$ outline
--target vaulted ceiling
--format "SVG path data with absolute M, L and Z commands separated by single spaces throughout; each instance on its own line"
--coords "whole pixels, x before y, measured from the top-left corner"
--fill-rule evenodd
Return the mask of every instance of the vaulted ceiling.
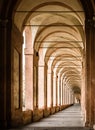
M 47 64 L 51 64 L 51 67 L 54 72 L 55 68 L 56 70 L 57 75 L 59 73 L 65 77 L 66 77 L 68 85 L 73 88 L 75 86 L 77 86 L 81 88 L 82 84 L 81 85 L 82 76 L 82 72 L 84 59 L 85 49 L 85 23 L 84 25 L 85 18 L 85 14 L 82 6 L 80 1 L 78 0 L 71 0 L 73 1 L 67 0 L 58 0 L 54 1 L 48 0 L 31 0 L 25 1 L 27 0 L 22 0 L 15 12 L 14 22 L 20 31 L 24 31 L 22 30 L 27 26 L 31 27 L 32 33 L 31 31 L 32 35 L 34 49 L 38 52 L 42 48 L 45 54 L 45 58 L 44 59 Z

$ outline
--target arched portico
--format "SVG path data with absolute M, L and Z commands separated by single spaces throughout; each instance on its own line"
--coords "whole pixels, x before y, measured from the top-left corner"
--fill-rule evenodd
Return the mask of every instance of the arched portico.
M 95 124 L 94 117 L 95 112 L 94 111 L 95 104 L 94 99 L 94 78 L 95 80 L 94 71 L 94 54 L 95 30 L 94 26 L 95 22 L 94 17 L 94 1 L 89 2 L 74 0 L 70 4 L 68 0 L 63 0 L 53 1 L 49 0 L 41 1 L 36 0 L 34 1 L 29 0 L 27 1 L 18 1 L 14 5 L 11 0 L 6 7 L 6 14 L 3 8 L 3 3 L 5 6 L 7 2 L 1 2 L 0 11 L 1 16 L 0 17 L 0 32 L 2 37 L 1 41 L 1 80 L 1 102 L 4 102 L 2 107 L 0 109 L 2 112 L 0 118 L 2 126 L 12 126 L 29 123 L 29 122 L 36 121 L 42 118 L 59 111 L 73 104 L 74 102 L 74 96 L 79 96 L 78 99 L 81 100 L 81 106 L 84 114 L 85 120 L 85 124 L 88 126 L 92 126 Z M 8 102 L 10 107 L 7 109 Z M 5 69 L 2 69 L 3 65 Z

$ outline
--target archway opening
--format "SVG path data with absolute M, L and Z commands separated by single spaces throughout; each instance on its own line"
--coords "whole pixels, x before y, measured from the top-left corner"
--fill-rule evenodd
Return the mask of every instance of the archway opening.
M 17 8 L 14 18 L 14 22 L 20 32 L 24 32 L 24 38 L 25 36 L 23 51 L 24 51 L 23 56 L 24 56 L 23 61 L 24 78 L 23 95 L 23 101 L 25 106 L 25 110 L 31 110 L 33 113 L 33 120 L 37 120 L 41 118 L 49 115 L 59 111 L 71 105 L 75 102 L 81 102 L 82 109 L 85 114 L 85 109 L 83 109 L 85 102 L 85 96 L 82 90 L 86 91 L 85 90 L 85 80 L 83 76 L 85 72 L 84 70 L 85 68 L 85 29 L 84 31 L 85 26 L 84 22 L 85 18 L 84 11 L 81 4 L 78 0 L 74 0 L 70 5 L 68 0 L 63 2 L 62 0 L 54 2 L 45 0 L 45 2 L 42 0 L 41 2 L 33 1 L 30 0 L 24 3 L 23 0 Z M 75 96 L 75 101 L 74 99 Z

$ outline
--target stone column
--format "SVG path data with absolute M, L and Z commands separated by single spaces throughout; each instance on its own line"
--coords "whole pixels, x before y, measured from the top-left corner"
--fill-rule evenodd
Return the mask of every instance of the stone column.
M 52 102 L 53 96 L 52 98 L 53 94 L 52 87 L 53 89 L 52 84 L 53 86 L 52 81 L 52 72 L 50 72 L 52 71 L 48 72 L 48 77 L 47 78 L 48 82 L 47 85 L 48 83 L 47 89 L 47 93 L 48 91 L 47 96 L 48 107 L 51 107 L 53 104 L 52 105 L 53 101 Z
M 72 103 L 74 103 L 74 98 L 72 93 Z
M 53 73 L 53 106 L 56 106 L 56 93 L 57 95 L 56 86 L 57 86 L 56 81 L 56 77 Z
M 69 105 L 69 88 L 67 86 L 67 102 Z
M 37 53 L 34 49 L 33 63 L 33 67 L 34 65 L 33 70 L 33 109 L 37 109 L 38 107 L 38 62 L 39 56 L 38 51 Z
M 74 94 L 72 92 L 72 104 L 74 104 Z
M 95 21 L 92 19 L 87 19 L 85 23 L 86 37 L 86 64 L 87 62 L 86 71 L 87 79 L 86 83 L 87 81 L 86 88 L 86 126 L 93 126 L 94 120 L 95 116 L 94 118 L 94 112 L 95 114 L 94 109 L 95 109 L 94 106 L 95 108 L 94 102 L 95 104 L 94 100 L 95 90 L 95 71 L 94 73 L 95 69 Z
M 48 67 L 46 63 L 45 62 L 44 73 L 44 90 L 45 96 L 44 105 L 46 109 L 47 107 L 47 71 Z
M 58 106 L 58 76 L 56 76 L 56 106 Z
M 53 70 L 51 73 L 51 107 L 53 107 Z
M 51 107 L 51 98 L 52 94 L 51 85 L 51 72 L 48 72 L 47 77 L 47 101 L 48 107 Z
M 69 96 L 68 102 L 70 105 L 70 89 L 68 87 L 68 98 Z
M 69 105 L 69 90 L 67 86 L 67 101 Z
M 21 115 L 22 105 L 22 70 L 21 72 L 22 68 L 22 44 L 23 40 L 22 37 L 21 32 L 18 31 L 17 28 L 14 27 L 14 24 L 12 27 L 12 21 L 6 20 L 8 19 L 2 20 L 0 18 L 0 38 L 1 36 L 0 43 L 0 103 L 2 104 L 0 108 L 0 127 L 4 127 L 12 125 L 12 123 L 13 115 L 17 115 L 14 117 L 17 117 L 18 115 L 14 112 L 18 112 L 19 114 L 19 117 L 18 124 L 20 119 L 21 120 L 22 119 Z M 17 54 L 19 58 L 18 69 L 19 74 L 18 77 L 19 81 L 18 82 L 19 92 L 17 96 L 19 96 L 18 105 L 18 110 L 14 109 L 14 76 L 14 57 L 14 47 L 15 45 L 18 49 L 18 50 Z M 16 39 L 17 37 L 18 35 L 18 39 Z M 16 44 L 17 43 L 19 44 Z M 16 46 L 17 45 L 19 46 Z M 16 122 L 15 123 L 16 125 Z
M 95 16 L 93 16 L 93 19 L 91 23 L 92 27 L 91 41 L 91 125 L 93 125 L 94 124 L 95 126 Z
M 73 92 L 71 90 L 71 104 L 75 103 L 73 101 Z
M 63 105 L 63 78 L 61 76 L 61 105 Z
M 57 81 L 58 87 L 57 85 L 58 88 L 58 92 L 57 90 L 58 96 L 58 107 L 61 103 L 61 82 L 60 75 L 58 75 L 58 83 Z
M 63 81 L 63 105 L 65 105 L 65 89 L 64 78 Z
M 6 58 L 7 52 L 6 53 L 7 49 L 7 46 L 6 48 L 7 44 L 7 26 L 8 20 L 6 19 L 4 20 L 0 20 L 0 38 L 1 36 L 0 41 L 0 102 L 2 105 L 0 107 L 0 127 L 5 127 L 7 126 L 6 111 L 6 95 L 7 81 L 7 73 L 6 75 L 7 67 L 7 56 Z
M 44 81 L 45 78 L 44 75 L 45 72 L 43 71 L 45 70 L 44 67 L 45 67 L 42 63 L 42 66 L 40 63 L 38 74 L 38 104 L 39 108 L 44 108 L 45 106 L 45 94 Z
M 61 105 L 61 77 L 59 75 L 59 105 Z
M 71 104 L 73 104 L 72 93 L 71 91 Z
M 47 77 L 48 82 L 47 85 L 48 83 L 47 89 L 48 93 L 47 96 L 47 101 L 48 99 L 47 103 L 48 101 L 48 106 L 51 107 L 53 107 L 53 71 L 50 70 L 48 73 L 48 79 Z
M 69 92 L 70 96 L 70 100 L 69 98 L 70 101 L 70 104 L 72 104 L 72 99 L 71 94 L 71 90 Z
M 81 94 L 81 98 L 80 102 L 83 116 L 84 116 L 84 123 L 85 121 L 86 115 L 85 111 L 86 113 L 86 105 L 85 101 L 86 97 L 86 90 L 87 92 L 86 87 L 87 87 L 86 84 L 87 84 L 86 81 L 86 76 L 87 78 L 85 71 L 86 73 L 86 63 L 85 59 L 86 61 L 85 57 L 85 53 L 83 54 L 83 58 L 82 71 L 81 75 L 82 77 L 82 81 Z M 84 50 L 84 52 L 85 52 L 85 51 Z
M 72 100 L 71 93 L 71 89 L 70 91 L 70 104 L 72 104 Z
M 73 96 L 73 92 L 71 92 L 71 104 L 75 103 L 74 102 Z
M 65 104 L 67 104 L 67 87 L 65 83 Z
M 64 97 L 65 95 L 64 102 L 66 106 L 67 103 L 67 95 L 66 88 L 66 84 L 64 84 Z
M 25 48 L 26 46 L 25 51 L 25 108 L 28 109 L 32 109 L 33 111 L 33 52 L 34 54 L 32 47 L 31 31 L 31 28 L 30 27 L 26 27 L 25 32 L 26 45 Z

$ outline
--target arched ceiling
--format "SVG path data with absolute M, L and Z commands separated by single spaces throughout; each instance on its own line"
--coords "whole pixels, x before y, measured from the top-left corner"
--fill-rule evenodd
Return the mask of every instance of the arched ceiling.
M 82 67 L 85 50 L 85 29 L 84 31 L 85 26 L 84 24 L 85 18 L 84 11 L 81 4 L 79 0 L 71 0 L 73 1 L 67 0 L 31 0 L 25 1 L 27 0 L 22 0 L 18 7 L 17 8 L 15 13 L 14 22 L 20 31 L 21 31 L 25 28 L 24 27 L 28 26 L 31 28 L 34 48 L 38 53 L 40 49 L 44 49 L 43 50 L 45 54 L 44 60 L 48 65 L 49 63 L 52 70 L 52 71 L 56 70 L 56 74 L 60 73 L 62 77 L 62 74 L 64 79 L 64 75 L 65 76 L 70 87 L 78 86 L 80 89 L 82 85 L 81 83 L 81 79 Z

